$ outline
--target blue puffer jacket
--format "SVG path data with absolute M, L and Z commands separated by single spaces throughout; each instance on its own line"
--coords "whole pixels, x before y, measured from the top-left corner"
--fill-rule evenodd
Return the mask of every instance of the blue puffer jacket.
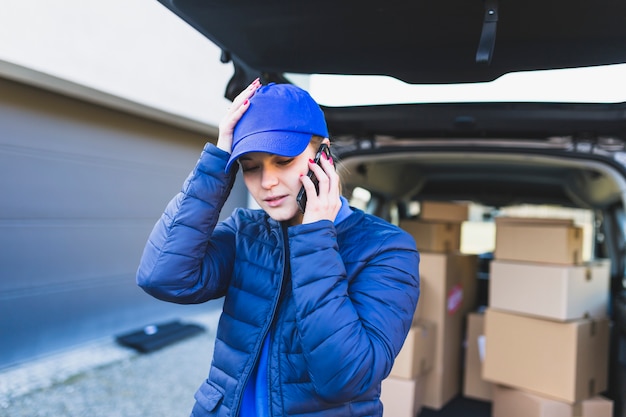
M 208 143 L 196 167 L 187 179 L 182 191 L 169 204 L 151 234 L 143 254 L 137 276 L 138 284 L 147 292 L 160 299 L 178 303 L 199 303 L 226 296 L 217 331 L 213 360 L 208 378 L 197 392 L 193 416 L 237 417 L 243 391 L 259 355 L 265 337 L 270 331 L 271 341 L 268 365 L 269 407 L 272 416 L 382 416 L 382 405 L 379 399 L 381 382 L 388 374 L 409 330 L 419 295 L 419 257 L 414 240 L 402 230 L 375 217 L 356 210 L 336 227 L 330 220 L 288 227 L 271 219 L 261 210 L 238 209 L 225 221 L 218 223 L 218 216 L 235 178 L 235 172 L 223 173 L 228 154 Z

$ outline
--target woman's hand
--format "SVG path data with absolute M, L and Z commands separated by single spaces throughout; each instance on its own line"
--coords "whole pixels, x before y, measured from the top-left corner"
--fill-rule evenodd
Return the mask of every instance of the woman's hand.
M 319 194 L 316 194 L 315 186 L 311 180 L 306 175 L 301 177 L 301 181 L 307 193 L 307 199 L 306 208 L 303 217 L 302 224 L 311 223 L 320 220 L 327 220 L 334 221 L 341 207 L 339 182 L 339 177 L 335 169 L 333 160 L 324 154 L 320 159 L 321 167 L 309 159 L 309 169 L 314 172 L 319 182 Z
M 217 147 L 229 153 L 232 152 L 233 133 L 236 125 L 249 106 L 249 100 L 261 85 L 259 79 L 257 78 L 233 100 L 232 104 L 226 114 L 221 120 L 219 124 L 219 133 L 217 143 Z

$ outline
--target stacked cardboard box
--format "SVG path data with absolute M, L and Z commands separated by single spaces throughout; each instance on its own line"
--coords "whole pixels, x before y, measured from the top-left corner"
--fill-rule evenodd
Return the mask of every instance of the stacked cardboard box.
M 384 408 L 384 416 L 395 417 L 416 417 L 421 413 L 424 387 L 424 380 L 422 376 L 412 379 L 407 379 L 394 377 L 390 376 L 382 382 L 381 391 L 381 398 Z
M 546 219 L 502 217 L 496 219 L 496 237 L 494 259 L 530 262 L 549 263 L 563 265 L 579 264 L 582 258 L 583 236 L 582 228 L 574 225 L 572 220 L 564 219 Z
M 411 233 L 414 237 L 421 256 L 420 266 L 421 294 L 413 323 L 427 322 L 432 323 L 434 331 L 434 354 L 431 369 L 419 376 L 423 379 L 422 406 L 438 410 L 461 392 L 461 358 L 463 346 L 463 337 L 464 317 L 474 306 L 476 295 L 477 256 L 460 253 L 461 225 L 468 217 L 468 205 L 462 204 L 423 201 L 420 206 L 420 214 L 418 219 L 401 221 L 400 226 Z M 392 374 L 389 379 L 399 377 Z M 395 416 L 400 414 L 388 414 Z
M 581 259 L 582 245 L 582 230 L 570 221 L 546 219 L 516 219 L 505 218 L 496 220 L 496 242 L 495 255 L 490 268 L 489 305 L 484 317 L 485 355 L 482 370 L 483 379 L 492 384 L 493 417 L 516 416 L 535 417 L 562 416 L 573 417 L 588 416 L 591 411 L 595 417 L 607 417 L 610 401 L 597 396 L 607 388 L 608 370 L 608 351 L 610 323 L 606 315 L 609 295 L 609 263 L 605 260 L 583 263 Z
M 579 403 L 573 404 L 555 400 L 528 392 L 499 385 L 493 385 L 493 398 L 492 417 L 604 417 L 613 417 L 613 402 L 601 396 L 596 396 L 583 400 Z
M 383 381 L 381 389 L 381 400 L 384 406 L 385 415 L 396 417 L 415 417 L 420 413 L 423 401 L 424 385 L 424 377 L 433 367 L 435 351 L 435 324 L 423 320 L 419 320 L 414 322 L 408 334 L 402 349 L 396 358 L 392 369 L 388 378 Z
M 433 323 L 423 320 L 419 320 L 414 322 L 408 334 L 402 349 L 396 358 L 390 374 L 390 376 L 406 379 L 414 379 L 421 375 L 424 375 L 431 370 L 434 362 L 435 348 L 435 327 Z
M 484 346 L 484 311 L 469 312 L 466 319 L 466 336 L 463 379 L 463 396 L 469 398 L 484 401 L 492 401 L 493 384 L 482 378 L 482 370 L 485 353 Z
M 411 233 L 415 239 L 417 248 L 422 252 L 456 252 L 460 250 L 461 236 L 461 228 L 462 224 L 468 217 L 469 206 L 465 204 L 424 201 L 420 203 L 420 213 L 418 219 L 404 220 L 400 222 L 400 226 Z

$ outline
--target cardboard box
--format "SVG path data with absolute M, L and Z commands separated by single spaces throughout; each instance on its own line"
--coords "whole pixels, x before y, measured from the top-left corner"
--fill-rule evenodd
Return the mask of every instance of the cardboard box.
M 594 396 L 606 390 L 608 375 L 609 331 L 610 324 L 607 319 L 594 320 L 584 319 L 567 322 L 561 322 L 505 312 L 488 308 L 485 315 L 486 356 L 483 365 L 483 378 L 489 381 L 527 391 L 561 401 L 575 403 Z
M 433 409 L 439 409 L 461 392 L 462 378 L 461 359 L 463 351 L 463 328 L 465 315 L 474 308 L 476 293 L 477 257 L 474 255 L 434 253 L 422 252 L 420 265 L 421 293 L 418 309 L 419 318 L 435 323 L 436 330 L 435 357 L 432 369 L 425 375 L 424 406 Z
M 606 398 L 601 396 L 595 396 L 595 397 L 585 400 L 582 403 L 581 409 L 582 413 L 580 415 L 576 415 L 573 417 L 613 417 L 614 404 L 612 400 Z
M 570 404 L 534 394 L 504 386 L 494 385 L 493 392 L 492 417 L 613 417 L 613 402 L 603 397 L 599 396 L 584 400 L 580 403 Z
M 435 352 L 435 341 L 436 331 L 434 323 L 423 320 L 419 320 L 413 324 L 401 349 L 395 360 L 389 376 L 397 378 L 414 379 L 418 376 L 426 373 L 433 367 Z
M 408 379 L 389 377 L 382 381 L 381 388 L 381 396 L 380 398 L 384 408 L 383 416 L 396 417 L 415 417 L 422 411 L 422 405 L 424 386 L 423 375 L 414 379 Z
M 400 227 L 410 233 L 415 240 L 417 248 L 421 251 L 444 252 L 450 252 L 459 251 L 461 239 L 461 224 L 448 222 L 433 222 L 417 220 L 402 220 L 399 224 Z
M 482 375 L 483 357 L 481 346 L 484 334 L 484 313 L 472 312 L 467 315 L 465 358 L 465 368 L 463 376 L 463 396 L 484 401 L 492 401 L 492 388 L 493 384 L 483 379 Z
M 605 260 L 578 265 L 561 265 L 493 260 L 490 265 L 489 292 L 489 306 L 496 309 L 564 321 L 590 317 L 599 319 L 607 316 L 609 299 L 610 271 L 610 261 Z
M 573 405 L 545 397 L 512 388 L 496 385 L 494 385 L 493 392 L 492 413 L 492 417 L 573 417 Z
M 419 218 L 422 220 L 461 223 L 469 219 L 469 205 L 465 203 L 444 202 L 430 201 L 421 201 L 420 206 Z
M 566 265 L 574 265 L 582 262 L 583 240 L 582 228 L 574 225 L 572 221 L 561 219 L 539 219 L 504 217 L 496 218 L 496 238 L 494 258 L 498 260 L 503 260 L 552 263 Z

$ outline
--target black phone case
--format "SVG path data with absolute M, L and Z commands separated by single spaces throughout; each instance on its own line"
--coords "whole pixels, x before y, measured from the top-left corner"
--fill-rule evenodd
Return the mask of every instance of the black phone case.
M 300 212 L 304 213 L 306 207 L 307 199 L 306 191 L 304 187 L 302 187 L 299 192 L 297 196 L 297 202 Z M 330 156 L 330 151 L 327 145 L 323 143 L 319 147 L 314 159 L 314 162 L 319 165 L 320 158 L 324 152 L 328 158 Z M 315 186 L 316 193 L 319 193 L 319 182 L 313 171 L 309 170 L 307 175 L 313 182 Z

